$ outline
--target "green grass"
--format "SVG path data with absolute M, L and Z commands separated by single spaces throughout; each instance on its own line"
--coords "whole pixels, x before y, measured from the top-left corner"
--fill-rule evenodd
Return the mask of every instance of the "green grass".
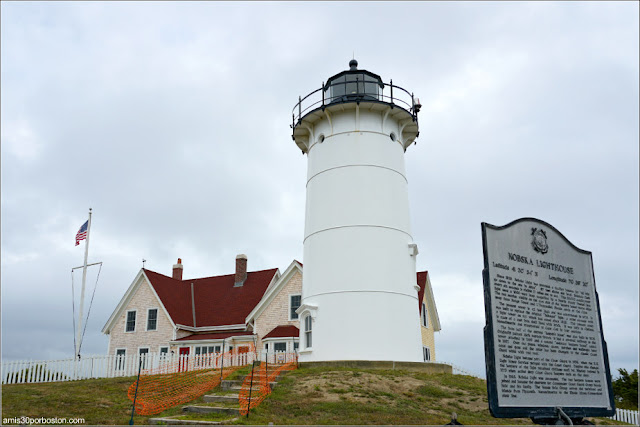
M 452 411 L 457 413 L 458 421 L 466 425 L 531 424 L 530 419 L 495 419 L 488 412 L 485 381 L 474 377 L 444 374 L 429 374 L 411 371 L 315 367 L 296 370 L 283 375 L 270 396 L 251 412 L 249 418 L 239 416 L 232 424 L 295 424 L 299 425 L 324 424 L 412 425 L 419 424 L 444 425 L 450 421 Z M 2 417 L 79 417 L 84 418 L 87 424 L 128 425 L 131 412 L 131 403 L 127 396 L 127 390 L 136 377 L 38 384 L 2 385 Z M 181 419 L 232 420 L 235 416 L 220 414 L 184 414 L 180 405 L 160 414 L 148 417 L 134 416 L 135 425 L 148 424 L 150 418 L 179 415 Z M 204 403 L 201 397 L 190 404 L 228 407 L 228 404 Z M 591 419 L 600 424 L 623 424 L 607 419 Z M 247 367 L 227 379 L 237 378 L 249 372 Z M 211 392 L 220 393 L 219 386 Z
M 135 377 L 99 379 L 63 382 L 32 384 L 2 385 L 2 418 L 17 417 L 24 416 L 34 418 L 46 417 L 79 418 L 84 418 L 87 424 L 105 424 L 109 425 L 128 424 L 131 414 L 132 405 L 127 396 L 127 391 L 130 385 L 136 380 Z M 147 423 L 147 417 L 134 416 L 135 424 Z

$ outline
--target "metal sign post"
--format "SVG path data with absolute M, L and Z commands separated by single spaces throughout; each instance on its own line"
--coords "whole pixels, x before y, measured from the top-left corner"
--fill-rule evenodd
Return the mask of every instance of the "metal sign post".
M 136 384 L 136 388 L 135 390 L 133 404 L 132 409 L 131 418 L 129 422 L 129 426 L 134 424 L 133 416 L 134 418 L 136 399 L 137 401 L 137 393 L 138 389 L 141 370 L 142 362 L 142 355 L 140 355 L 139 367 L 137 379 Z
M 255 365 L 255 360 L 252 364 L 251 376 L 249 392 L 247 407 L 247 413 L 246 417 L 248 418 L 249 417 L 251 398 L 252 390 L 254 373 Z

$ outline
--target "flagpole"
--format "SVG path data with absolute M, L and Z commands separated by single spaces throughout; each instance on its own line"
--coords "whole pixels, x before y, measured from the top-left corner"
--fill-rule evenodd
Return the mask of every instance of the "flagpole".
M 78 326 L 76 344 L 76 358 L 79 359 L 80 357 L 80 352 L 82 333 L 82 324 L 83 308 L 85 296 L 85 291 L 87 268 L 88 254 L 91 222 L 92 208 L 89 209 L 89 214 L 87 232 L 85 244 L 85 252 L 83 268 L 82 285 L 80 301 Z

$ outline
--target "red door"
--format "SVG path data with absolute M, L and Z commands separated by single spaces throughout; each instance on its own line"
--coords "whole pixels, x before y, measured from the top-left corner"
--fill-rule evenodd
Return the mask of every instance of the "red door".
M 188 356 L 190 352 L 190 348 L 188 347 L 182 347 L 180 348 L 179 349 L 179 372 L 186 371 L 188 370 Z

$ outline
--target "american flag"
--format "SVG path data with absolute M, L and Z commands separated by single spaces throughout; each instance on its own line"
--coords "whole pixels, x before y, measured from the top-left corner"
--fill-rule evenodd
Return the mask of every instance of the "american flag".
M 87 235 L 88 221 L 86 221 L 80 228 L 76 235 L 76 246 L 80 245 L 80 241 L 86 239 Z

